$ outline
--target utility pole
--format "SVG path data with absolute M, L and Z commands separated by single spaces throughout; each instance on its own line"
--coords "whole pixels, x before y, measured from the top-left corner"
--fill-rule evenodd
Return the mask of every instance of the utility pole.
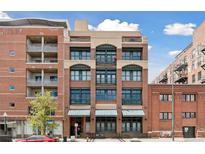
M 172 141 L 176 140 L 175 139 L 175 131 L 174 130 L 175 126 L 174 128 L 175 123 L 174 119 L 175 117 L 174 113 L 175 111 L 174 106 L 175 108 L 174 101 L 174 64 L 172 67 Z

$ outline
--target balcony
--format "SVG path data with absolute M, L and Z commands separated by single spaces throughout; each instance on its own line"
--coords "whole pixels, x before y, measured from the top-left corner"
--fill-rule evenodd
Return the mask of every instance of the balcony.
M 178 72 L 186 69 L 188 65 L 188 63 L 186 62 L 184 62 L 179 64 L 175 67 L 175 71 L 179 71 Z
M 205 61 L 201 61 L 201 66 L 205 71 Z
M 159 83 L 162 83 L 167 84 L 168 78 L 166 73 L 164 76 L 163 74 L 163 76 L 159 81 Z
M 188 73 L 186 72 L 181 73 L 179 74 L 177 80 L 176 78 L 175 83 L 178 83 L 187 84 L 188 78 Z
M 58 63 L 58 62 L 57 58 L 48 58 L 44 59 L 43 63 Z
M 204 55 L 205 53 L 205 45 L 201 45 L 200 48 L 201 51 Z

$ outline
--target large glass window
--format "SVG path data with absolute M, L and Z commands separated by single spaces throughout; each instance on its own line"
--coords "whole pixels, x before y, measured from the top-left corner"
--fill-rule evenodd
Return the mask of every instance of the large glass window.
M 90 60 L 90 48 L 76 47 L 71 47 L 70 50 L 70 59 L 73 60 Z
M 122 59 L 125 60 L 141 60 L 142 58 L 142 48 L 122 48 Z
M 82 65 L 74 65 L 76 66 L 72 66 L 71 69 L 70 73 L 71 79 L 72 80 L 77 81 L 81 80 L 85 81 L 86 80 L 90 80 L 90 76 L 91 76 L 90 72 L 90 68 L 88 66 Z
M 89 104 L 90 102 L 90 89 L 86 89 L 82 88 L 84 89 L 71 89 L 70 92 L 70 103 L 73 104 Z
M 116 90 L 114 89 L 97 89 L 96 92 L 96 100 L 115 100 L 116 98 Z
M 125 81 L 141 81 L 142 79 L 142 68 L 139 66 L 134 65 L 131 65 L 123 67 L 122 72 L 122 80 Z
M 111 64 L 115 63 L 116 59 L 116 48 L 114 46 L 110 45 L 100 45 L 102 46 L 98 46 L 96 49 L 96 60 L 97 64 Z
M 125 104 L 136 104 L 141 105 L 142 103 L 142 90 L 140 89 L 123 89 L 122 94 L 122 103 Z
M 115 84 L 116 82 L 116 71 L 112 70 L 97 70 L 96 74 L 96 78 L 97 84 Z
M 142 118 L 138 118 L 126 117 L 128 118 L 123 117 L 122 122 L 122 131 L 125 132 L 140 132 L 141 134 L 142 130 Z
M 104 117 L 100 117 L 102 118 L 96 118 L 96 129 L 97 133 L 104 132 L 115 132 L 116 130 L 116 118 L 114 118 L 108 117 L 110 118 Z

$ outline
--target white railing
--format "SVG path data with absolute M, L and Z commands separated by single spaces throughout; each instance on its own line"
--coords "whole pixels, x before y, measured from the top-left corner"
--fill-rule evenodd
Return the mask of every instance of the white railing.
M 28 44 L 27 47 L 28 52 L 42 52 L 42 44 Z
M 46 52 L 57 52 L 58 48 L 57 50 L 57 44 L 45 44 L 43 47 L 43 51 Z

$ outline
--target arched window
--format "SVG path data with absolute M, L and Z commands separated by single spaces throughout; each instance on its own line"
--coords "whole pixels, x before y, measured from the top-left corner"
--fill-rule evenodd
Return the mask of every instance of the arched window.
M 125 81 L 141 81 L 142 79 L 142 67 L 137 65 L 129 65 L 122 68 L 122 80 Z
M 70 68 L 70 79 L 74 81 L 78 81 L 81 80 L 85 81 L 90 80 L 91 76 L 90 69 L 90 67 L 86 65 L 78 64 L 79 65 L 75 65 Z
M 116 47 L 112 45 L 106 44 L 105 45 L 101 45 L 97 47 L 96 48 L 96 60 L 97 64 L 114 64 L 116 60 Z

